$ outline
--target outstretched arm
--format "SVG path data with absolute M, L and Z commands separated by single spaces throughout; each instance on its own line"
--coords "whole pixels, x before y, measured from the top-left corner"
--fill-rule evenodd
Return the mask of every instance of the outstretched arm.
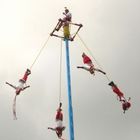
M 77 68 L 79 68 L 89 71 L 89 68 L 82 66 L 77 66 Z
M 55 131 L 57 130 L 54 128 L 48 127 L 48 129 Z
M 104 75 L 107 74 L 103 71 L 99 69 L 95 68 L 94 67 L 95 70 L 104 74 Z
M 15 89 L 16 89 L 16 86 L 13 85 L 7 82 L 5 83 L 10 86 Z
M 22 89 L 25 90 L 25 89 L 30 87 L 31 86 L 27 86 Z

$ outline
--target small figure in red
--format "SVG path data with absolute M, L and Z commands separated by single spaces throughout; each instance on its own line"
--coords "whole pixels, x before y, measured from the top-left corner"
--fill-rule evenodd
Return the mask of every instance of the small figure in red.
M 95 68 L 93 64 L 91 59 L 84 53 L 82 55 L 84 65 L 85 64 L 87 65 L 85 66 L 77 66 L 77 68 L 80 68 L 88 71 L 92 74 L 95 74 L 95 70 L 96 71 L 100 72 L 105 75 L 106 73 L 103 71 L 97 68 Z
M 14 119 L 17 119 L 16 114 L 16 96 L 20 94 L 21 91 L 26 90 L 24 89 L 31 87 L 29 86 L 30 85 L 26 86 L 26 82 L 28 77 L 31 73 L 32 72 L 28 69 L 27 69 L 22 79 L 19 79 L 19 82 L 17 86 L 15 86 L 7 82 L 5 83 L 7 84 L 13 88 L 15 89 L 15 93 L 16 93 L 14 100 L 13 107 L 13 111 Z
M 122 108 L 124 112 L 123 113 L 125 113 L 125 111 L 129 109 L 131 107 L 131 103 L 130 102 L 131 98 L 129 97 L 128 101 L 126 100 L 122 100 Z
M 60 103 L 59 108 L 58 107 L 55 119 L 56 123 L 57 126 L 54 128 L 48 127 L 48 129 L 55 131 L 59 139 L 63 139 L 60 137 L 62 137 L 62 133 L 65 129 L 65 126 L 63 126 L 63 117 L 62 108 L 61 110 L 62 103 Z
M 124 95 L 117 86 L 116 83 L 115 85 L 113 81 L 112 81 L 107 85 L 111 86 L 112 89 L 114 93 L 116 93 L 119 98 L 120 101 L 126 100 L 125 99 Z

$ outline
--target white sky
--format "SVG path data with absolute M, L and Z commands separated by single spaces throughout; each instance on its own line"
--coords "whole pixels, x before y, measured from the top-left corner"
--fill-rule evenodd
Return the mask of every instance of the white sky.
M 14 90 L 6 85 L 5 80 L 17 85 L 18 79 L 22 77 L 26 68 L 31 66 L 37 54 L 50 33 L 56 25 L 57 21 L 62 15 L 65 5 L 69 8 L 73 17 L 73 22 L 82 23 L 83 27 L 79 33 L 82 38 L 95 57 L 107 73 L 110 79 L 116 83 L 124 93 L 126 97 L 132 97 L 132 108 L 123 115 L 121 105 L 117 100 L 115 95 L 108 86 L 108 82 L 105 76 L 97 72 L 94 78 L 87 72 L 76 68 L 77 65 L 82 65 L 82 60 L 81 55 L 83 51 L 88 53 L 77 36 L 74 42 L 70 43 L 70 47 L 72 90 L 73 107 L 74 115 L 75 139 L 78 140 L 94 139 L 99 140 L 138 140 L 140 137 L 140 113 L 139 109 L 140 103 L 139 85 L 140 79 L 140 59 L 139 52 L 140 38 L 139 40 L 140 29 L 139 0 L 83 0 L 59 0 L 55 1 L 51 0 L 0 0 L 0 62 L 1 66 L 0 71 L 0 115 L 0 139 L 7 140 L 53 140 L 57 139 L 55 133 L 47 130 L 47 126 L 55 126 L 55 115 L 58 104 L 59 90 L 59 74 L 60 40 L 53 37 L 50 38 L 46 47 L 33 67 L 32 72 L 27 82 L 31 87 L 23 92 L 17 99 L 17 112 L 18 120 L 14 122 L 12 115 L 12 106 L 14 95 Z M 68 107 L 65 64 L 65 49 L 63 46 L 63 51 L 62 84 L 62 97 L 64 117 L 64 124 L 67 128 L 64 132 L 64 138 L 69 139 L 68 112 Z

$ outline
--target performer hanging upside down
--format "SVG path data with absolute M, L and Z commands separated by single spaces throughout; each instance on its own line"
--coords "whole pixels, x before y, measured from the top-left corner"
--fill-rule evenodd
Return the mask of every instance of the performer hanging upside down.
M 65 127 L 64 125 L 63 127 L 63 119 L 62 108 L 61 110 L 62 103 L 60 103 L 59 108 L 58 107 L 55 119 L 56 123 L 57 126 L 54 128 L 48 127 L 48 129 L 55 131 L 59 139 L 63 139 L 61 138 L 62 136 L 62 132 L 64 131 Z
M 88 71 L 92 74 L 95 74 L 95 71 L 102 72 L 100 73 L 107 74 L 105 72 L 97 68 L 95 68 L 93 64 L 91 59 L 84 53 L 82 55 L 83 59 L 83 63 L 87 65 L 85 66 L 77 66 L 77 68 L 80 68 Z
M 120 100 L 121 101 L 126 100 L 124 96 L 124 95 L 117 86 L 116 83 L 115 85 L 113 81 L 112 81 L 107 85 L 111 86 L 112 89 L 114 93 L 116 93 Z
M 29 74 L 30 76 L 31 72 L 29 69 L 27 69 L 22 79 L 19 79 L 19 84 L 16 86 L 13 85 L 7 82 L 5 83 L 7 84 L 13 88 L 15 89 L 16 96 L 17 95 L 19 95 L 21 91 L 26 90 L 24 89 L 31 87 L 29 86 L 24 86 L 27 80 Z
M 127 100 L 122 100 L 122 108 L 124 112 L 123 113 L 125 113 L 125 111 L 129 109 L 131 107 L 131 103 L 129 101 L 131 100 L 130 96 L 127 102 Z
M 17 86 L 15 86 L 7 82 L 5 83 L 7 84 L 13 88 L 15 89 L 15 93 L 16 93 L 14 100 L 13 107 L 13 111 L 14 119 L 17 119 L 16 114 L 16 96 L 19 95 L 21 91 L 26 90 L 24 89 L 31 87 L 29 86 L 23 86 L 27 83 L 26 82 L 29 74 L 30 76 L 31 72 L 29 69 L 27 69 L 22 79 L 19 79 L 19 82 Z

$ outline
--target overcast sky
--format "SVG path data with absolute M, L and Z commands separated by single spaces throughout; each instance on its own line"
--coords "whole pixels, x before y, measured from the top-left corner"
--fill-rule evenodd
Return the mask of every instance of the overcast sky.
M 31 87 L 23 92 L 17 99 L 17 114 L 18 120 L 14 122 L 12 114 L 12 105 L 15 94 L 13 89 L 5 84 L 6 81 L 16 85 L 25 72 L 26 68 L 30 68 L 36 56 L 56 24 L 59 18 L 63 16 L 64 7 L 67 6 L 72 14 L 72 21 L 75 23 L 82 23 L 84 27 L 80 30 L 79 34 L 85 43 L 108 76 L 110 80 L 114 81 L 126 96 L 126 98 L 131 97 L 132 107 L 124 115 L 120 103 L 116 98 L 116 96 L 108 85 L 108 80 L 103 74 L 97 73 L 94 77 L 85 71 L 76 68 L 77 65 L 82 65 L 82 60 L 81 56 L 82 52 L 86 52 L 90 56 L 90 54 L 77 36 L 74 41 L 70 43 L 71 82 L 72 88 L 72 93 L 74 120 L 75 140 L 82 140 L 139 140 L 140 136 L 140 92 L 140 73 L 140 57 L 139 52 L 140 38 L 140 12 L 139 8 L 140 4 L 140 0 L 63 0 L 0 0 L 0 83 L 0 139 L 5 140 L 57 140 L 56 133 L 47 130 L 47 126 L 55 127 L 55 114 L 59 103 L 60 75 L 60 60 L 59 62 L 61 42 L 60 39 L 53 37 L 50 38 L 46 46 L 32 68 L 32 72 L 27 82 Z M 62 90 L 61 94 L 62 98 L 64 118 L 64 125 L 67 127 L 62 136 L 67 140 L 69 139 L 67 84 L 65 65 L 65 46 L 63 42 L 62 55 L 62 80 L 61 84 Z M 98 65 L 93 58 L 94 65 L 98 68 Z

